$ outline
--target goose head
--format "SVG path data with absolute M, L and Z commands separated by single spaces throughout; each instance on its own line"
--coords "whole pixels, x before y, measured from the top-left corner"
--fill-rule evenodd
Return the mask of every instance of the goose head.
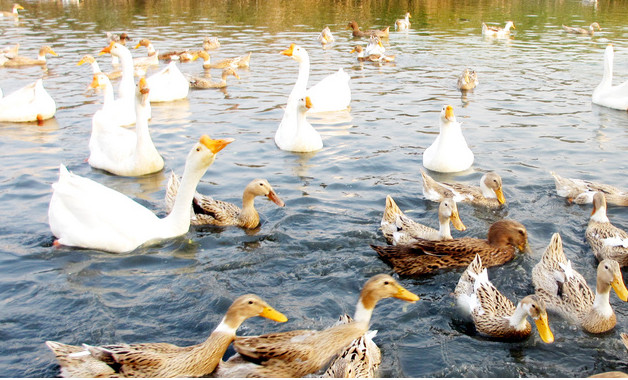
M 445 123 L 448 122 L 456 122 L 456 119 L 454 113 L 453 107 L 450 105 L 444 105 L 441 111 L 441 121 Z
M 307 112 L 311 107 L 312 109 L 312 104 L 311 100 L 309 96 L 307 96 L 300 98 L 298 101 L 298 110 L 303 113 Z
M 288 49 L 282 51 L 281 54 L 292 57 L 292 58 L 298 62 L 302 62 L 305 58 L 309 59 L 309 57 L 307 51 L 303 48 L 293 43 L 292 43 Z

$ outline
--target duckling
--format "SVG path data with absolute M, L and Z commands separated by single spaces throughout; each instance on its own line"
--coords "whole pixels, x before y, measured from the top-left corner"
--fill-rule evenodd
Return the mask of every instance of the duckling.
M 513 21 L 507 21 L 504 28 L 488 26 L 484 23 L 482 23 L 482 33 L 484 36 L 503 37 L 510 35 L 510 28 L 516 29 Z
M 16 3 L 14 3 L 11 12 L 5 11 L 1 11 L 0 13 L 0 17 L 9 17 L 18 18 L 19 16 L 18 10 L 24 10 L 24 8 L 20 5 Z
M 46 58 L 46 54 L 50 54 L 57 57 L 57 53 L 53 49 L 48 46 L 44 46 L 39 50 L 38 57 L 34 59 L 23 56 L 18 55 L 12 58 L 10 58 L 5 62 L 3 66 L 11 67 L 24 66 L 33 66 L 38 65 L 43 66 L 47 64 Z
M 468 237 L 450 240 L 432 241 L 418 238 L 415 242 L 406 245 L 388 246 L 371 246 L 383 260 L 392 265 L 394 270 L 401 275 L 415 276 L 434 272 L 441 269 L 469 266 L 476 254 L 480 255 L 485 267 L 501 265 L 512 260 L 515 256 L 515 249 L 522 251 L 527 250 L 527 232 L 525 227 L 520 223 L 513 220 L 500 220 L 490 226 L 487 240 Z
M 577 204 L 583 204 L 592 203 L 595 192 L 601 192 L 605 195 L 606 201 L 610 204 L 618 206 L 628 206 L 628 191 L 609 185 L 578 179 L 565 178 L 558 175 L 554 172 L 549 172 L 554 178 L 557 193 L 559 196 L 567 198 L 568 202 L 573 202 Z
M 233 67 L 228 67 L 222 70 L 222 77 L 221 81 L 213 82 L 210 78 L 198 77 L 194 77 L 190 78 L 190 87 L 199 89 L 216 88 L 223 88 L 227 86 L 227 76 L 231 75 L 240 80 L 240 78 L 236 71 L 235 71 Z
M 586 29 L 578 27 L 571 27 L 563 25 L 562 24 L 562 28 L 568 33 L 577 34 L 587 34 L 593 36 L 595 28 L 599 30 L 601 30 L 600 26 L 596 21 L 589 26 L 589 29 Z
M 99 346 L 74 346 L 47 340 L 46 345 L 53 351 L 61 367 L 61 376 L 90 378 L 95 377 L 150 377 L 154 378 L 175 377 L 195 377 L 206 376 L 213 372 L 236 335 L 236 331 L 245 320 L 255 316 L 259 316 L 278 322 L 284 322 L 288 319 L 281 313 L 275 310 L 259 297 L 250 293 L 237 298 L 228 309 L 225 316 L 206 341 L 197 345 L 182 347 L 167 343 L 122 344 Z
M 470 203 L 475 206 L 481 206 L 494 208 L 499 207 L 506 203 L 502 188 L 502 179 L 496 172 L 488 172 L 481 177 L 479 187 L 456 183 L 441 183 L 436 181 L 422 170 L 421 171 L 423 182 L 423 194 L 426 199 L 436 202 L 439 202 L 448 197 L 453 198 L 454 202 Z
M 352 33 L 353 37 L 365 37 L 373 35 L 383 38 L 389 38 L 389 26 L 381 30 L 371 30 L 361 31 L 356 21 L 351 21 L 348 25 L 348 29 L 352 29 Z
M 469 169 L 473 163 L 474 159 L 474 154 L 469 148 L 462 133 L 461 124 L 457 122 L 451 105 L 447 105 L 442 108 L 439 121 L 440 125 L 439 135 L 431 145 L 427 148 L 423 154 L 423 166 L 430 170 L 443 173 L 459 172 Z
M 607 259 L 600 261 L 597 270 L 597 284 L 595 293 L 590 289 L 582 275 L 573 269 L 571 261 L 567 260 L 563 250 L 562 241 L 559 234 L 555 233 L 544 253 L 540 262 L 533 268 L 532 277 L 536 295 L 544 301 L 550 311 L 554 311 L 569 320 L 577 322 L 587 332 L 596 334 L 611 330 L 616 324 L 616 316 L 609 302 L 609 295 L 611 286 L 623 302 L 628 301 L 628 291 L 623 281 L 619 265 L 615 260 Z
M 411 13 L 407 12 L 404 19 L 397 19 L 395 22 L 395 29 L 398 30 L 408 30 L 411 24 L 409 20 L 410 17 L 411 19 Z
M 418 238 L 429 240 L 452 240 L 449 224 L 450 220 L 457 230 L 464 231 L 466 228 L 460 219 L 456 204 L 451 198 L 446 198 L 440 203 L 438 211 L 439 227 L 439 231 L 418 223 L 409 218 L 401 211 L 389 194 L 386 199 L 386 204 L 383 216 L 381 222 L 381 230 L 388 243 L 393 245 L 408 244 L 415 241 Z
M 388 56 L 381 54 L 373 54 L 366 56 L 364 50 L 361 45 L 357 45 L 349 52 L 351 53 L 358 52 L 357 60 L 360 62 L 370 61 L 373 62 L 391 62 L 395 60 L 395 55 Z
M 477 77 L 477 73 L 473 70 L 466 68 L 463 72 L 458 78 L 457 85 L 458 89 L 462 91 L 466 91 L 474 89 L 479 83 Z
M 213 37 L 205 36 L 203 42 L 203 50 L 207 51 L 210 50 L 216 49 L 220 47 L 220 43 L 217 37 Z
M 193 211 L 193 215 L 191 218 L 191 225 L 215 225 L 224 226 L 235 225 L 240 227 L 249 229 L 256 228 L 259 224 L 259 215 L 254 205 L 254 200 L 256 196 L 266 196 L 270 200 L 280 207 L 284 207 L 284 203 L 277 195 L 266 179 L 255 179 L 245 187 L 242 198 L 242 210 L 234 204 L 213 199 L 213 198 L 196 193 L 192 201 Z M 173 172 L 169 179 L 166 192 L 166 207 L 169 213 L 173 207 L 180 184 L 178 179 Z
M 523 298 L 516 306 L 493 285 L 488 278 L 487 269 L 482 267 L 481 256 L 477 255 L 462 275 L 457 285 L 454 293 L 459 307 L 471 316 L 478 332 L 494 338 L 521 339 L 527 338 L 531 333 L 531 326 L 527 319 L 527 315 L 533 319 L 537 327 L 540 336 L 545 343 L 551 343 L 555 340 L 549 327 L 545 303 L 535 295 L 529 295 Z
M 318 36 L 317 39 L 323 46 L 333 43 L 335 40 L 329 28 L 329 27 L 326 26 Z
M 596 257 L 599 261 L 606 259 L 612 259 L 618 262 L 621 267 L 628 265 L 628 233 L 611 224 L 606 214 L 606 201 L 603 193 L 597 191 L 593 198 L 593 211 L 585 233 L 586 239 L 590 245 Z

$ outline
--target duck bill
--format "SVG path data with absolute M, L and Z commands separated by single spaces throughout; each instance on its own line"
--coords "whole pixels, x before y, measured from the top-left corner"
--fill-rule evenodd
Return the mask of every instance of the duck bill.
M 264 307 L 263 311 L 258 316 L 262 317 L 278 322 L 285 322 L 288 320 L 286 316 L 269 306 L 265 307 Z
M 505 198 L 501 187 L 497 189 L 496 188 L 495 192 L 499 204 L 502 205 L 505 203 Z
M 355 47 L 349 52 L 352 53 L 353 53 L 357 51 Z
M 534 321 L 538 330 L 541 338 L 544 342 L 549 344 L 554 342 L 554 337 L 552 332 L 549 326 L 548 321 L 547 314 L 542 314 L 539 318 Z
M 527 240 L 527 238 L 525 242 L 521 244 L 517 247 L 521 252 L 527 253 L 531 252 L 529 250 L 529 245 Z
M 272 189 L 267 196 L 270 200 L 280 207 L 284 207 L 285 205 L 285 204 L 277 195 Z
M 399 285 L 398 290 L 398 292 L 392 297 L 399 299 L 413 303 L 419 300 L 420 298 L 415 294 L 400 286 Z
M 622 275 L 618 276 L 615 276 L 611 285 L 614 290 L 617 294 L 620 299 L 625 302 L 628 301 L 628 291 L 625 285 L 621 276 Z
M 216 154 L 229 144 L 236 140 L 232 139 L 234 138 L 220 139 L 215 140 L 206 135 L 204 135 L 200 138 L 200 142 L 213 152 L 212 153 Z
M 48 48 L 48 53 L 54 56 L 58 56 L 58 55 L 54 50 L 50 48 L 49 50 Z
M 453 211 L 455 212 L 452 212 L 450 219 L 454 228 L 455 228 L 460 231 L 465 231 L 466 229 L 466 227 L 462 222 L 457 211 Z
M 77 64 L 77 66 L 80 66 L 87 62 L 88 61 L 84 58 L 82 58 Z
M 141 42 L 137 44 L 134 48 L 135 49 L 140 48 L 138 47 L 142 46 Z
M 454 114 L 453 107 L 449 105 L 446 108 L 445 116 L 447 120 L 452 121 L 453 121 L 454 117 Z
M 116 42 L 112 41 L 109 46 L 106 47 L 102 49 L 99 53 L 99 55 L 107 54 L 107 53 L 111 54 L 111 50 Z
M 293 42 L 288 49 L 281 51 L 281 54 L 289 56 L 292 56 L 293 54 L 294 47 L 296 46 Z

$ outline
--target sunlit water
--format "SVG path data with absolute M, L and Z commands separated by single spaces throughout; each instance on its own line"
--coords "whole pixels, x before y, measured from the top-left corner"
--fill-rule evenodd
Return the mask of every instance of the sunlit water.
M 387 9 L 371 1 L 329 6 L 313 1 L 279 2 L 180 2 L 130 5 L 116 2 L 59 3 L 26 1 L 19 24 L 1 19 L 2 46 L 20 41 L 22 54 L 34 56 L 41 45 L 50 44 L 60 57 L 51 57 L 47 68 L 0 69 L 0 87 L 6 94 L 41 77 L 58 106 L 57 116 L 41 125 L 0 123 L 0 216 L 0 366 L 3 377 L 56 376 L 59 369 L 44 340 L 68 343 L 168 342 L 180 345 L 198 344 L 217 325 L 233 299 L 244 293 L 257 293 L 290 318 L 283 326 L 260 318 L 246 321 L 238 332 L 243 335 L 302 328 L 326 328 L 343 312 L 352 313 L 361 285 L 372 275 L 391 271 L 368 245 L 385 243 L 378 229 L 387 193 L 414 219 L 435 227 L 437 205 L 422 199 L 420 173 L 422 152 L 436 138 L 440 108 L 451 103 L 476 158 L 472 170 L 454 175 L 434 175 L 435 179 L 477 183 L 484 172 L 494 170 L 502 175 L 508 206 L 497 213 L 459 205 L 467 231 L 454 236 L 484 237 L 489 224 L 506 216 L 528 227 L 532 252 L 488 273 L 495 285 L 514 301 L 533 291 L 530 276 L 553 232 L 561 232 L 568 258 L 592 285 L 597 264 L 583 236 L 591 206 L 572 206 L 556 196 L 550 169 L 568 177 L 585 178 L 626 188 L 628 114 L 592 105 L 589 97 L 601 78 L 603 50 L 610 41 L 615 47 L 615 77 L 628 79 L 628 2 L 602 0 L 595 7 L 575 1 L 510 2 L 494 1 L 391 3 Z M 455 308 L 451 294 L 462 271 L 456 269 L 417 279 L 401 278 L 402 284 L 422 298 L 413 305 L 387 299 L 377 306 L 372 324 L 384 356 L 380 376 L 449 377 L 587 376 L 601 371 L 626 369 L 626 354 L 618 333 L 628 329 L 628 307 L 611 294 L 619 325 L 610 333 L 593 336 L 555 316 L 549 315 L 556 342 L 546 346 L 535 333 L 524 342 L 500 342 L 480 337 Z M 282 209 L 261 198 L 256 201 L 264 223 L 256 232 L 236 228 L 191 228 L 187 235 L 123 255 L 71 248 L 54 248 L 46 213 L 60 162 L 76 173 L 123 192 L 164 216 L 164 187 L 171 170 L 181 174 L 189 147 L 204 133 L 217 137 L 234 137 L 236 141 L 221 152 L 197 189 L 218 199 L 239 203 L 243 187 L 254 177 L 267 178 L 287 205 Z M 91 168 L 86 162 L 92 114 L 101 107 L 101 94 L 84 91 L 91 80 L 91 68 L 75 65 L 85 53 L 95 54 L 106 45 L 105 31 L 127 31 L 135 41 L 149 37 L 159 50 L 198 49 L 205 34 L 219 37 L 222 47 L 212 54 L 215 61 L 253 51 L 250 70 L 240 70 L 240 81 L 230 77 L 228 90 L 191 91 L 188 100 L 152 106 L 151 135 L 167 166 L 161 173 L 140 178 L 119 178 Z M 309 119 L 322 134 L 325 147 L 319 152 L 301 155 L 280 151 L 272 140 L 297 74 L 297 63 L 278 53 L 294 42 L 307 48 L 312 63 L 310 84 L 343 67 L 351 76 L 352 99 L 350 115 Z M 398 58 L 390 65 L 359 64 L 349 52 L 360 40 L 352 40 L 345 24 L 355 18 L 364 28 L 390 26 L 408 10 L 414 15 L 410 32 L 392 32 L 385 47 Z M 482 39 L 481 21 L 501 25 L 512 18 L 517 28 L 511 39 Z M 466 66 L 478 71 L 480 86 L 464 96 L 455 89 L 456 78 Z M 560 24 L 585 26 L 597 20 L 604 29 L 592 37 L 564 34 Z M 628 230 L 628 209 L 611 207 L 608 216 L 618 226 Z M 337 42 L 324 51 L 314 38 L 328 24 Z M 200 62 L 181 64 L 184 73 L 202 74 Z M 97 58 L 105 71 L 111 68 L 109 56 Z

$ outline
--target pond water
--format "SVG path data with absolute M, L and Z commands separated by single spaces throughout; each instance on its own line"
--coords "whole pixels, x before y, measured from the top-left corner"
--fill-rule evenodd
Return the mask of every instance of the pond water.
M 496 170 L 503 178 L 507 207 L 495 212 L 459 205 L 460 215 L 468 230 L 453 236 L 483 237 L 492 222 L 507 216 L 527 226 L 532 251 L 488 272 L 495 285 L 514 301 L 533 291 L 530 274 L 554 232 L 561 233 L 568 258 L 592 285 L 597 262 L 583 236 L 592 207 L 570 205 L 556 195 L 550 171 L 628 188 L 626 155 L 628 148 L 628 114 L 591 104 L 591 93 L 602 77 L 603 50 L 609 42 L 615 45 L 615 77 L 628 80 L 628 1 L 601 0 L 592 5 L 578 0 L 452 1 L 231 1 L 82 1 L 78 2 L 24 1 L 19 23 L 0 19 L 2 47 L 19 41 L 22 54 L 33 56 L 46 43 L 58 53 L 42 68 L 0 68 L 0 87 L 6 94 L 41 77 L 57 104 L 57 117 L 42 124 L 0 123 L 0 232 L 0 366 L 3 377 L 54 377 L 59 369 L 44 340 L 74 344 L 165 342 L 188 346 L 202 341 L 219 322 L 232 300 L 243 293 L 257 293 L 290 318 L 282 326 L 259 318 L 249 320 L 238 330 L 241 335 L 329 326 L 343 312 L 353 313 L 361 285 L 373 274 L 392 272 L 368 244 L 385 244 L 379 228 L 386 195 L 390 193 L 410 218 L 431 226 L 437 226 L 437 205 L 422 198 L 420 173 L 422 153 L 437 135 L 439 112 L 444 104 L 452 105 L 476 160 L 471 170 L 463 173 L 433 175 L 437 179 L 477 184 L 484 171 Z M 579 377 L 610 370 L 626 370 L 627 353 L 618 336 L 628 329 L 628 306 L 611 294 L 619 325 L 611 332 L 592 336 L 555 315 L 549 315 L 556 343 L 545 345 L 535 332 L 523 342 L 500 342 L 480 337 L 455 309 L 451 294 L 462 271 L 455 269 L 420 278 L 400 278 L 401 283 L 422 298 L 414 305 L 386 299 L 376 308 L 372 324 L 383 354 L 380 377 Z M 255 232 L 237 228 L 193 227 L 185 236 L 122 254 L 54 246 L 46 215 L 59 164 L 132 197 L 161 216 L 165 215 L 164 187 L 171 170 L 181 174 L 189 147 L 203 134 L 235 138 L 201 180 L 199 192 L 239 204 L 243 188 L 252 178 L 266 177 L 287 205 L 282 209 L 261 198 L 255 202 L 264 222 Z M 134 42 L 148 37 L 160 51 L 200 48 L 203 36 L 218 36 L 222 46 L 211 54 L 213 61 L 252 52 L 251 67 L 230 80 L 227 90 L 191 90 L 187 100 L 154 105 L 150 125 L 153 141 L 167 163 L 163 172 L 139 178 L 120 178 L 92 168 L 86 163 L 92 116 L 101 106 L 101 94 L 85 91 L 92 78 L 90 67 L 75 65 L 84 54 L 95 54 L 106 46 L 105 31 L 128 32 Z M 272 140 L 298 72 L 297 62 L 278 53 L 293 43 L 306 47 L 311 58 L 311 84 L 343 67 L 351 77 L 352 100 L 350 114 L 310 119 L 323 136 L 324 149 L 307 155 L 280 151 Z M 361 41 L 352 39 L 346 23 L 354 19 L 364 28 L 390 26 L 408 10 L 413 16 L 409 32 L 392 32 L 385 47 L 397 60 L 389 65 L 360 64 L 349 51 Z M 501 25 L 512 19 L 517 27 L 510 39 L 484 39 L 480 22 Z M 462 95 L 456 88 L 456 78 L 466 66 L 476 70 L 481 84 L 472 92 Z M 603 29 L 592 37 L 565 34 L 560 24 L 586 26 L 596 20 Z M 609 218 L 616 225 L 628 230 L 628 208 L 610 207 Z M 337 39 L 332 48 L 322 49 L 315 37 L 327 25 Z M 201 64 L 197 62 L 180 64 L 183 73 L 202 74 Z M 112 68 L 108 55 L 97 58 L 104 71 Z M 2 9 L 10 9 L 12 2 L 1 1 Z

